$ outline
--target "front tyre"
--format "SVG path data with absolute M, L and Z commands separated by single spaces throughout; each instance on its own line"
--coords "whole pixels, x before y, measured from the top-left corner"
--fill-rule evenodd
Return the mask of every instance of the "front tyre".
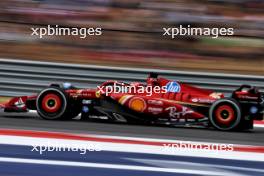
M 37 111 L 40 116 L 45 119 L 52 120 L 57 120 L 62 119 L 65 117 L 65 113 L 67 109 L 67 103 L 68 105 L 67 97 L 64 92 L 60 89 L 55 87 L 50 87 L 48 88 L 43 90 L 38 96 L 36 101 L 36 105 Z
M 239 125 L 241 121 L 241 109 L 238 103 L 235 99 L 229 98 L 224 98 L 226 99 L 221 99 L 214 102 L 210 108 L 209 113 L 209 118 L 211 125 L 217 129 L 226 131 L 236 129 Z

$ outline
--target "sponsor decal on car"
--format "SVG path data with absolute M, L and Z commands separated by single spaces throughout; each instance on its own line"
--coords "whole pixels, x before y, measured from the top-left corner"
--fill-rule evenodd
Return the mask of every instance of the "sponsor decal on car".
M 18 108 L 22 108 L 25 107 L 25 103 L 23 102 L 22 98 L 19 98 L 19 100 L 13 104 Z
M 193 98 L 192 101 L 193 102 L 197 103 L 198 101 L 199 103 L 199 99 L 197 98 Z
M 171 118 L 175 118 L 178 119 L 186 115 L 186 114 L 190 114 L 194 112 L 195 111 L 190 110 L 186 107 L 182 107 L 182 108 L 179 112 L 177 108 L 178 107 L 172 106 L 173 107 L 169 107 L 164 110 L 169 111 L 169 115 Z
M 159 100 L 149 100 L 147 101 L 149 105 L 153 105 L 162 106 L 163 105 L 163 101 Z
M 76 99 L 80 96 L 89 96 L 87 93 L 86 95 L 84 94 L 83 93 L 84 90 L 80 89 L 81 90 L 78 90 L 75 92 L 70 93 L 70 96 L 75 99 Z
M 246 95 L 238 95 L 238 98 L 243 99 L 254 100 L 258 100 L 259 98 L 258 97 L 254 97 Z
M 256 114 L 258 112 L 258 108 L 256 106 L 252 106 L 250 109 L 250 113 L 252 114 Z
M 89 118 L 94 119 L 108 120 L 109 118 L 106 116 L 90 115 L 89 114 Z
M 146 103 L 144 99 L 143 98 L 135 97 L 136 98 L 132 98 L 129 102 L 129 108 L 130 108 L 135 111 L 139 112 L 143 112 L 146 108 Z
M 175 81 L 171 82 L 168 82 L 166 85 L 166 90 L 167 92 L 171 92 L 176 93 L 181 91 L 181 87 L 179 83 Z
M 83 106 L 82 108 L 82 112 L 87 113 L 89 112 L 89 107 L 87 106 Z
M 98 98 L 100 98 L 101 94 L 100 95 L 100 91 L 96 91 L 95 96 Z
M 92 100 L 88 100 L 84 99 L 83 101 L 82 99 L 82 104 L 92 104 Z
M 193 119 L 186 119 L 186 122 L 195 122 L 197 120 Z
M 148 112 L 149 112 L 153 114 L 161 114 L 159 113 L 163 112 L 163 108 L 153 107 L 148 107 Z
M 220 93 L 214 92 L 209 95 L 209 96 L 216 99 L 220 99 L 223 95 L 223 93 Z
M 215 100 L 204 98 L 193 98 L 191 101 L 195 103 L 213 103 Z

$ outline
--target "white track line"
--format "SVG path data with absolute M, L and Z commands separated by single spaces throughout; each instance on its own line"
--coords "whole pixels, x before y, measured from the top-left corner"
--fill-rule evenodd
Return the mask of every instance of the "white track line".
M 264 161 L 264 153 L 243 152 L 233 151 L 225 151 L 203 150 L 187 149 L 189 150 L 182 149 L 178 149 L 178 148 L 170 150 L 163 146 L 156 146 L 137 144 L 131 144 L 117 143 L 105 142 L 83 141 L 78 140 L 58 139 L 41 138 L 31 137 L 20 137 L 16 136 L 0 135 L 0 144 L 14 145 L 35 146 L 58 146 L 65 145 L 73 148 L 77 146 L 83 147 L 88 146 L 97 146 L 103 151 L 126 152 L 140 153 L 165 155 L 182 156 L 196 157 L 211 158 L 230 159 L 234 160 L 255 161 Z M 95 151 L 89 151 L 94 153 Z M 96 151 L 97 152 L 101 151 Z M 40 153 L 35 153 L 38 154 Z
M 52 160 L 48 160 L 32 159 L 18 158 L 0 157 L 0 162 L 18 163 L 29 164 L 53 165 L 60 166 L 81 167 L 86 167 L 91 168 L 89 167 L 96 168 L 110 169 L 127 170 L 142 171 L 157 172 L 164 172 L 173 173 L 184 174 L 213 175 L 218 176 L 235 175 L 239 175 L 237 174 L 228 173 L 224 172 L 206 171 L 199 170 L 171 168 L 160 168 L 156 167 L 140 166 L 132 165 L 112 164 L 93 163 L 87 162 L 80 162 L 68 161 Z

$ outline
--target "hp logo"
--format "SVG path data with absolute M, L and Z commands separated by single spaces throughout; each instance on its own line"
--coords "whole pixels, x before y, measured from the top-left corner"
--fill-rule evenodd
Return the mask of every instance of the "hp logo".
M 181 87 L 180 87 L 179 83 L 175 82 L 170 82 L 166 84 L 166 88 L 167 92 L 171 92 L 176 93 L 181 91 Z

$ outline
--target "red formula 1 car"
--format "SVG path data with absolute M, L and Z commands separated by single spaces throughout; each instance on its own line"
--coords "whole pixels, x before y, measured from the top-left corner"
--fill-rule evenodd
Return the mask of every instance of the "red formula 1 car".
M 224 97 L 224 94 L 211 91 L 195 87 L 175 81 L 170 80 L 160 77 L 153 73 L 148 76 L 146 84 L 138 83 L 128 83 L 113 81 L 107 81 L 96 88 L 81 89 L 74 87 L 67 82 L 62 85 L 52 84 L 36 95 L 32 96 L 26 96 L 13 98 L 7 103 L 0 106 L 6 112 L 26 112 L 29 110 L 36 110 L 41 117 L 49 120 L 68 119 L 73 118 L 81 113 L 82 119 L 95 119 L 107 121 L 133 123 L 154 124 L 176 126 L 188 126 L 211 127 L 221 130 L 232 130 L 236 129 L 243 130 L 253 128 L 253 120 L 262 120 L 264 111 L 264 96 L 254 87 L 243 85 L 232 93 L 231 97 Z

